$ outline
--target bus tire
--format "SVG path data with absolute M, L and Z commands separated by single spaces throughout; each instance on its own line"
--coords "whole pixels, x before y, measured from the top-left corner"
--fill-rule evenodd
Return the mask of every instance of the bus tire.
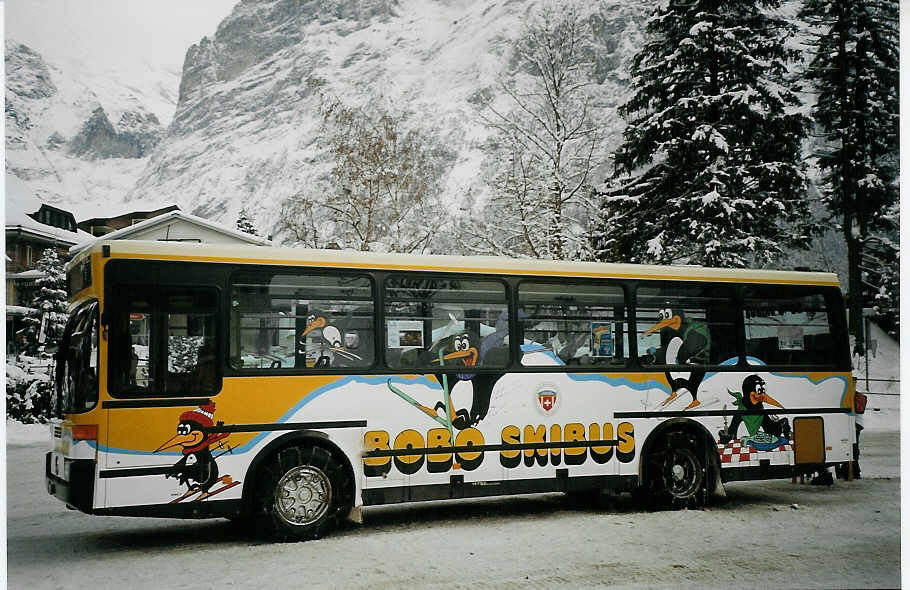
M 256 491 L 257 515 L 257 527 L 260 533 L 269 538 L 279 541 L 302 541 L 320 538 L 337 522 L 338 515 L 343 505 L 345 472 L 329 451 L 317 446 L 293 446 L 279 451 L 270 463 L 261 473 Z
M 662 436 L 648 454 L 646 468 L 648 499 L 656 507 L 670 509 L 698 508 L 706 504 L 707 492 L 707 473 L 705 467 L 704 452 L 695 434 L 684 431 L 673 431 Z

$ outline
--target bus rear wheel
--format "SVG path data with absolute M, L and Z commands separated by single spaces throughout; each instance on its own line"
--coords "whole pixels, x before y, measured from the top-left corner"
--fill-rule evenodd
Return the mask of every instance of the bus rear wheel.
M 696 508 L 703 506 L 707 499 L 706 471 L 703 459 L 703 453 L 694 435 L 686 432 L 670 432 L 659 441 L 649 454 L 646 467 L 647 485 L 651 502 L 661 508 L 673 509 Z
M 342 502 L 344 479 L 344 470 L 329 452 L 319 447 L 300 447 L 294 446 L 280 451 L 263 473 L 257 491 L 259 531 L 266 536 L 279 541 L 300 541 L 320 538 L 336 523 Z

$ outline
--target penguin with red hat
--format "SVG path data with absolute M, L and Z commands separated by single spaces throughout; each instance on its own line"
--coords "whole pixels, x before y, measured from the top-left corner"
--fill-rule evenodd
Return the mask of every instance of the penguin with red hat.
M 229 433 L 213 433 L 207 430 L 214 426 L 215 403 L 210 401 L 196 409 L 183 412 L 180 417 L 176 435 L 156 449 L 155 453 L 176 447 L 182 447 L 182 458 L 171 468 L 166 477 L 176 477 L 181 485 L 189 486 L 187 492 L 173 502 L 178 502 L 198 493 L 199 495 L 194 501 L 203 499 L 240 483 L 232 481 L 229 475 L 219 477 L 218 467 L 211 451 L 211 445 L 227 437 Z M 217 490 L 210 491 L 213 486 L 219 482 L 225 485 Z

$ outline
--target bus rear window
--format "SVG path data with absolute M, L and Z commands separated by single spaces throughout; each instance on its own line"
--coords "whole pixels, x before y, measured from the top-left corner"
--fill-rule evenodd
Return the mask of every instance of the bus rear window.
M 838 360 L 825 298 L 822 293 L 778 286 L 756 286 L 746 288 L 744 294 L 743 314 L 744 318 L 746 351 L 749 361 L 772 365 L 832 365 Z

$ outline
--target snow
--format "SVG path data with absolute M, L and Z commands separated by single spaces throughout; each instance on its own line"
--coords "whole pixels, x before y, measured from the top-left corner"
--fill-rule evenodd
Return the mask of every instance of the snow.
M 45 446 L 49 446 L 50 440 L 49 424 L 23 424 L 16 421 L 7 419 L 6 422 L 6 439 L 7 445 L 17 446 L 41 444 Z M 6 369 L 9 371 L 9 364 Z
M 347 525 L 317 542 L 282 544 L 264 543 L 225 520 L 177 520 L 90 516 L 70 510 L 44 492 L 44 444 L 7 445 L 7 531 L 8 587 L 57 590 L 62 587 L 109 587 L 112 580 L 127 580 L 132 590 L 171 588 L 232 588 L 252 581 L 261 586 L 323 588 L 378 588 L 499 590 L 505 588 L 722 588 L 760 585 L 771 588 L 899 587 L 900 583 L 900 481 L 898 477 L 898 435 L 872 432 L 863 439 L 863 479 L 851 482 L 838 481 L 830 488 L 777 481 L 728 484 L 728 500 L 704 510 L 665 512 L 643 510 L 626 495 L 583 501 L 557 494 L 396 505 L 365 509 L 363 525 Z

